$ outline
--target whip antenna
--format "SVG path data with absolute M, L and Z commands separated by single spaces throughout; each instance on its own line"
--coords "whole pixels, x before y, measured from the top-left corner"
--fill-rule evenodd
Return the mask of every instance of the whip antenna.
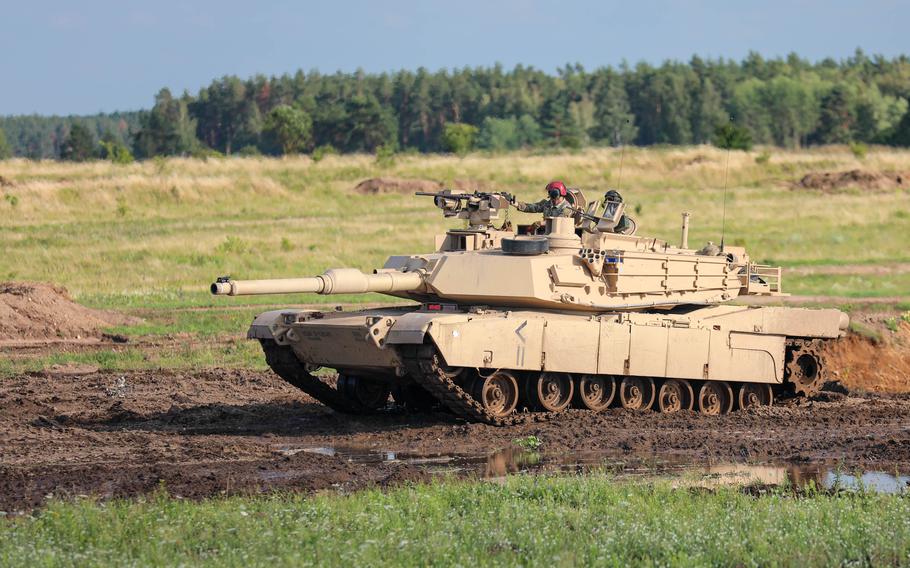
M 620 142 L 621 153 L 618 178 L 616 188 L 618 189 L 622 189 L 621 181 L 622 179 L 624 159 L 625 144 L 623 142 L 621 134 L 618 137 L 619 144 Z M 626 122 L 629 123 L 630 122 L 627 118 Z
M 729 164 L 729 159 L 732 145 L 730 139 L 725 139 L 724 142 L 727 147 L 724 172 L 723 191 L 723 202 L 722 225 L 722 229 L 720 245 L 721 251 L 724 251 L 725 223 L 727 196 L 727 188 Z M 730 121 L 732 127 L 733 118 L 731 115 Z

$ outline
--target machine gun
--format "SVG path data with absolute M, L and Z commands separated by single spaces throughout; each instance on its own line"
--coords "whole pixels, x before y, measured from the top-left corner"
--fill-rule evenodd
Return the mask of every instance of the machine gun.
M 453 217 L 467 220 L 470 227 L 480 229 L 492 227 L 492 221 L 499 219 L 499 212 L 508 208 L 515 198 L 508 192 L 486 192 L 476 191 L 472 193 L 454 193 L 450 190 L 444 190 L 440 192 L 415 192 L 416 196 L 434 196 L 434 205 L 443 211 L 444 217 L 448 218 Z

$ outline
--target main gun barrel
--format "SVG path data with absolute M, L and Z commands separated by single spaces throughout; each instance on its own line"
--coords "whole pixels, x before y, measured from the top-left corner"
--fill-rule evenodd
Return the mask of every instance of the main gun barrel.
M 404 272 L 396 270 L 384 270 L 368 275 L 354 268 L 329 269 L 324 274 L 313 277 L 263 280 L 240 280 L 220 279 L 211 285 L 211 294 L 216 295 L 254 295 L 300 293 L 314 293 L 323 295 L 372 292 L 387 293 L 410 291 L 419 289 L 423 283 L 422 272 Z

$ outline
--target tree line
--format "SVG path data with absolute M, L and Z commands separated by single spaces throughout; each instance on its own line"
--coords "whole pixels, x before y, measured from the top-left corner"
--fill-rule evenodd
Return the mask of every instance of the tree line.
M 910 145 L 910 57 L 868 56 L 858 49 L 852 58 L 811 62 L 794 54 L 769 60 L 753 52 L 741 61 L 693 57 L 687 62 L 668 61 L 658 66 L 642 63 L 586 70 L 580 65 L 566 65 L 553 74 L 520 65 L 508 71 L 500 66 L 431 71 L 424 69 L 373 74 L 363 72 L 326 74 L 299 71 L 292 75 L 219 78 L 193 95 L 174 96 L 167 88 L 158 92 L 151 110 L 89 117 L 0 117 L 0 127 L 7 135 L 0 152 L 27 157 L 77 159 L 103 156 L 115 160 L 175 155 L 359 152 L 505 150 L 529 147 L 564 147 L 712 143 L 743 148 L 755 143 L 786 147 L 853 142 Z

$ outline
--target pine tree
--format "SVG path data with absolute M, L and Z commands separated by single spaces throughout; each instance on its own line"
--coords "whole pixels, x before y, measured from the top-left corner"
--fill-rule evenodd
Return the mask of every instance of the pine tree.
M 541 130 L 545 143 L 560 147 L 577 148 L 583 144 L 583 133 L 580 128 L 570 109 L 569 94 L 565 91 L 558 91 L 542 104 L 540 122 Z
M 715 87 L 713 81 L 707 77 L 694 84 L 695 90 L 691 95 L 693 100 L 692 135 L 694 142 L 699 144 L 709 142 L 714 134 L 717 127 L 726 121 L 727 117 L 724 111 L 720 94 Z
M 244 136 L 248 133 L 246 129 L 248 114 L 251 110 L 246 99 L 248 93 L 245 85 L 239 78 L 225 76 L 201 91 L 199 97 L 188 105 L 190 114 L 198 123 L 197 131 L 200 138 L 210 147 L 229 155 L 238 144 L 244 142 Z
M 713 144 L 718 147 L 724 149 L 731 149 L 749 151 L 752 147 L 752 138 L 748 129 L 744 127 L 736 125 L 731 122 L 726 122 L 717 126 L 714 133 Z
M 601 80 L 601 84 L 596 87 L 594 120 L 595 124 L 590 133 L 593 138 L 614 146 L 633 143 L 638 133 L 638 128 L 634 125 L 635 117 L 631 110 L 623 82 L 619 76 L 610 69 Z
M 0 129 L 0 160 L 5 159 L 12 157 L 12 149 L 7 140 L 3 129 Z
M 895 128 L 888 138 L 888 142 L 893 145 L 906 147 L 910 146 L 910 111 L 907 112 Z
M 155 104 L 151 111 L 140 115 L 140 126 L 134 137 L 134 153 L 141 158 L 147 158 L 159 155 L 184 155 L 192 153 L 199 145 L 195 136 L 196 122 L 189 117 L 187 97 L 175 100 L 168 89 L 162 89 L 155 98 Z
M 848 97 L 848 89 L 843 85 L 835 85 L 821 100 L 821 107 L 818 126 L 813 136 L 815 142 L 823 144 L 842 144 L 852 141 L 856 119 Z
M 61 158 L 65 160 L 82 162 L 97 157 L 98 151 L 97 145 L 94 137 L 87 127 L 80 123 L 74 123 L 64 141 L 61 151 Z
M 387 108 L 383 108 L 373 95 L 366 96 L 355 96 L 350 99 L 345 106 L 346 117 L 342 127 L 345 134 L 344 142 L 342 147 L 345 151 L 354 152 L 364 151 L 372 153 L 380 146 L 397 148 L 397 126 L 394 116 Z

